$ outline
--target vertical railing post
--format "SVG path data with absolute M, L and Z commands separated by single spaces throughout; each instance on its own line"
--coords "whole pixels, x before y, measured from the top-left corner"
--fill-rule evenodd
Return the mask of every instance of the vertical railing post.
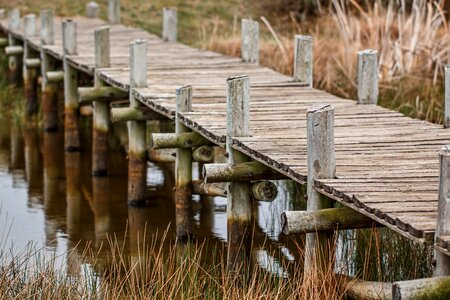
M 377 104 L 378 98 L 378 59 L 376 50 L 366 50 L 358 52 L 357 69 L 358 99 L 358 104 Z
M 450 186 L 450 145 L 446 145 L 439 151 L 440 165 L 440 172 L 439 189 L 438 198 L 437 221 L 435 235 L 435 237 L 446 236 L 450 235 Z M 435 250 L 436 266 L 434 276 L 446 276 L 450 275 L 450 256 L 439 251 L 440 250 Z
M 65 112 L 64 116 L 65 138 L 65 147 L 66 151 L 78 151 L 80 147 L 79 135 L 78 112 L 78 106 L 79 108 L 77 91 L 78 85 L 78 73 L 76 69 L 68 63 L 67 56 L 77 54 L 77 23 L 69 19 L 62 22 L 63 47 L 64 57 L 63 61 L 64 67 L 64 104 Z
M 106 176 L 108 173 L 108 139 L 110 124 L 110 107 L 109 102 L 95 101 L 93 103 L 93 137 L 92 170 L 92 174 L 95 176 Z M 98 70 L 102 68 L 106 68 L 110 67 L 110 41 L 109 26 L 105 26 L 95 30 L 94 36 L 95 52 L 95 64 L 94 87 L 99 87 L 104 86 L 104 82 L 98 77 Z
M 259 25 L 257 21 L 246 19 L 242 19 L 241 23 L 242 37 L 242 58 L 244 62 L 259 64 Z
M 19 85 L 22 79 L 22 69 L 23 57 L 17 55 L 13 55 L 8 57 L 9 79 L 9 83 L 12 85 Z M 9 29 L 10 31 L 14 30 L 18 30 L 20 27 L 20 10 L 17 8 L 12 8 L 9 13 Z M 10 32 L 8 35 L 8 46 L 14 46 L 19 45 L 19 43 Z
M 121 22 L 121 9 L 120 0 L 108 0 L 108 22 L 113 25 L 116 24 L 120 24 Z
M 333 207 L 332 200 L 323 196 L 313 189 L 315 179 L 326 179 L 334 178 L 336 167 L 334 145 L 334 108 L 329 105 L 322 105 L 307 110 L 307 160 L 308 164 L 307 181 L 307 211 L 313 211 Z M 331 245 L 330 237 L 332 237 L 332 233 L 328 232 L 307 233 L 306 243 L 305 271 L 311 271 L 316 266 L 323 270 L 329 267 L 330 255 L 328 250 Z
M 293 80 L 299 82 L 303 82 L 307 83 L 309 87 L 313 87 L 313 40 L 311 36 L 296 35 L 294 41 L 295 46 L 294 53 L 294 69 Z
M 91 1 L 86 4 L 86 14 L 88 18 L 97 18 L 99 13 L 99 6 L 97 2 Z
M 249 191 L 250 187 L 249 183 L 243 182 L 230 182 L 227 194 L 227 213 L 228 235 L 228 253 L 227 268 L 232 271 L 239 269 L 242 264 L 247 260 L 248 256 L 247 241 L 249 233 L 249 224 L 251 220 L 252 208 L 250 195 Z M 232 148 L 233 140 L 234 137 L 244 137 L 250 134 L 249 128 L 250 106 L 250 78 L 247 76 L 239 76 L 227 78 L 227 110 L 226 149 L 228 157 L 227 160 L 230 165 L 248 161 L 247 156 Z
M 147 162 L 146 121 L 128 121 L 129 148 L 128 155 L 129 160 L 128 165 L 128 203 L 133 206 L 145 206 L 146 196 Z M 133 96 L 133 88 L 142 88 L 147 86 L 147 40 L 135 40 L 130 46 L 130 107 L 137 109 L 142 104 Z
M 54 19 L 52 10 L 45 9 L 40 12 L 41 26 L 40 30 L 41 42 L 41 60 L 42 94 L 42 102 L 43 120 L 44 130 L 48 132 L 57 131 L 58 125 L 57 96 L 57 90 L 54 83 L 49 83 L 47 76 L 47 72 L 52 71 L 55 67 L 54 59 L 44 51 L 45 45 L 54 45 Z
M 177 237 L 182 240 L 187 240 L 192 232 L 190 218 L 191 220 L 192 192 L 192 149 L 190 148 L 185 149 L 179 148 L 177 149 L 175 170 L 176 174 L 175 200 L 176 206 L 176 223 Z M 179 119 L 179 113 L 188 112 L 192 111 L 192 86 L 184 86 L 176 90 L 176 134 L 190 131 Z
M 446 128 L 450 128 L 450 66 L 446 66 L 445 69 L 445 82 L 444 80 L 445 88 L 445 104 L 444 102 L 445 112 L 444 127 Z
M 176 42 L 177 40 L 177 10 L 174 8 L 163 8 L 163 29 L 162 36 L 164 41 L 169 42 Z
M 26 105 L 26 113 L 27 117 L 31 117 L 32 115 L 36 114 L 38 110 L 37 87 L 37 72 L 35 68 L 28 68 L 25 63 L 27 59 L 33 58 L 35 57 L 33 51 L 28 44 L 28 39 L 36 35 L 36 16 L 33 14 L 29 14 L 24 17 L 24 42 L 23 46 L 24 48 L 23 63 L 23 73 L 24 89 Z

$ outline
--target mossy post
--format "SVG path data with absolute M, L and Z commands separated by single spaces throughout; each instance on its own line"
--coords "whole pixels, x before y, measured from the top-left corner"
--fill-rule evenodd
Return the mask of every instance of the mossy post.
M 79 106 L 77 93 L 78 81 L 78 71 L 68 63 L 67 56 L 77 54 L 77 23 L 69 19 L 62 22 L 63 47 L 64 57 L 63 61 L 64 67 L 64 102 L 65 112 L 64 116 L 65 118 L 64 122 L 65 130 L 65 147 L 66 151 L 78 151 L 80 147 L 79 135 L 78 112 L 78 106 Z
M 294 72 L 293 77 L 294 81 L 303 82 L 307 83 L 309 87 L 313 87 L 313 40 L 311 36 L 296 35 L 294 41 L 295 48 L 294 51 Z
M 97 2 L 91 1 L 86 4 L 86 16 L 89 18 L 97 18 L 99 14 L 99 6 Z
M 176 42 L 177 40 L 177 22 L 178 24 L 177 15 L 177 9 L 175 8 L 163 8 L 163 26 L 162 37 L 164 41 L 169 42 Z
M 121 23 L 121 9 L 120 0 L 108 0 L 108 22 L 112 25 Z
M 95 101 L 93 103 L 93 133 L 92 174 L 95 176 L 106 176 L 108 173 L 108 139 L 110 124 L 109 115 L 110 106 L 109 102 Z M 98 75 L 98 69 L 110 67 L 110 39 L 109 26 L 105 26 L 95 30 L 94 34 L 95 52 L 95 66 L 96 70 L 94 76 L 94 87 L 101 87 L 105 85 Z
M 37 72 L 36 68 L 29 68 L 26 63 L 23 63 L 23 73 L 24 91 L 25 95 L 26 105 L 25 109 L 27 118 L 35 115 L 38 111 L 37 81 Z M 24 17 L 24 50 L 23 61 L 25 62 L 29 59 L 36 59 L 36 54 L 31 48 L 28 44 L 28 38 L 34 37 L 36 34 L 36 16 L 33 14 L 29 14 Z
M 250 196 L 250 184 L 247 182 L 231 182 L 228 187 L 227 198 L 228 249 L 227 268 L 230 271 L 237 271 L 248 260 L 249 254 L 248 240 L 252 211 L 252 202 Z M 227 110 L 226 149 L 228 156 L 227 161 L 229 165 L 237 164 L 248 161 L 247 156 L 232 148 L 232 141 L 234 137 L 241 137 L 250 135 L 249 127 L 250 109 L 250 78 L 247 75 L 227 78 Z
M 378 58 L 376 50 L 366 50 L 358 52 L 357 67 L 357 84 L 358 104 L 377 104 L 378 98 Z
M 45 132 L 52 132 L 57 131 L 58 127 L 57 93 L 57 89 L 54 83 L 49 82 L 47 75 L 47 72 L 54 70 L 55 66 L 55 61 L 49 54 L 44 51 L 45 46 L 50 45 L 54 45 L 54 22 L 53 11 L 48 9 L 40 11 L 41 26 L 40 30 L 41 44 L 41 59 L 42 93 L 42 100 L 43 124 Z
M 258 64 L 259 62 L 259 25 L 257 21 L 246 19 L 241 19 L 242 43 L 242 61 L 246 62 Z
M 178 240 L 187 240 L 192 232 L 192 226 L 190 221 L 191 217 L 192 203 L 192 148 L 177 148 L 175 170 L 176 174 L 175 179 L 175 190 L 176 212 L 176 228 Z M 184 86 L 176 90 L 176 115 L 177 115 L 175 123 L 176 127 L 176 134 L 190 131 L 178 118 L 178 113 L 188 112 L 192 111 L 192 86 Z
M 146 121 L 128 121 L 129 150 L 128 155 L 129 160 L 128 165 L 128 204 L 134 206 L 141 206 L 145 205 L 146 197 L 147 165 Z M 147 86 L 147 40 L 137 40 L 130 44 L 130 91 L 129 95 L 130 103 L 130 107 L 136 109 L 141 106 L 140 102 L 135 98 L 132 92 L 132 88 L 141 88 Z
M 313 188 L 314 184 L 314 179 L 327 179 L 334 178 L 336 169 L 334 145 L 334 108 L 329 105 L 321 105 L 307 110 L 307 160 L 308 164 L 307 181 L 307 211 L 315 211 L 333 207 L 332 200 L 321 195 Z M 324 271 L 329 267 L 330 259 L 329 251 L 332 241 L 333 232 L 317 232 L 315 233 L 308 233 L 306 237 L 306 246 L 305 269 L 306 273 L 312 271 L 316 266 Z
M 450 145 L 446 145 L 439 151 L 440 163 L 440 175 L 438 199 L 437 221 L 435 235 L 437 237 L 450 235 L 450 204 L 448 199 L 450 199 Z M 435 272 L 435 276 L 441 276 L 450 275 L 450 257 L 447 253 L 443 253 L 439 250 L 435 250 L 436 265 Z
M 13 86 L 20 85 L 22 78 L 22 71 L 23 55 L 9 55 L 8 61 L 9 75 L 9 83 Z M 9 29 L 10 31 L 14 30 L 18 30 L 20 27 L 20 10 L 17 8 L 12 8 L 9 13 Z M 18 46 L 20 45 L 19 41 L 15 39 L 13 35 L 10 32 L 8 35 L 8 44 L 11 48 L 11 46 Z

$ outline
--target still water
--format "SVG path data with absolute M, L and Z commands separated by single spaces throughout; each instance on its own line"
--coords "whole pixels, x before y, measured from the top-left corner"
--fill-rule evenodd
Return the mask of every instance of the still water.
M 141 231 L 149 238 L 156 233 L 168 232 L 164 243 L 170 244 L 175 242 L 175 212 L 173 186 L 174 182 L 174 164 L 148 164 L 148 200 L 145 208 L 135 208 L 127 206 L 127 161 L 123 150 L 119 147 L 110 153 L 110 176 L 103 178 L 92 177 L 90 173 L 91 167 L 89 124 L 85 121 L 82 140 L 83 148 L 81 152 L 65 152 L 63 132 L 45 133 L 35 126 L 25 125 L 17 118 L 2 116 L 0 122 L 0 250 L 18 254 L 31 245 L 44 251 L 48 255 L 63 259 L 71 250 L 82 254 L 88 247 L 101 256 L 106 247 L 101 247 L 112 237 L 125 246 L 125 253 L 130 252 L 137 241 L 136 232 Z M 284 210 L 291 209 L 296 197 L 292 183 L 288 181 L 278 181 L 279 191 L 277 199 L 271 203 L 261 202 L 254 204 L 255 223 L 252 229 L 253 235 L 252 260 L 268 271 L 283 276 L 288 275 L 280 266 L 281 261 L 285 264 L 296 260 L 299 256 L 297 247 L 293 241 L 281 233 L 279 217 Z M 192 221 L 194 239 L 226 247 L 227 235 L 226 198 L 220 197 L 204 197 L 194 196 Z M 194 165 L 194 178 L 198 178 L 198 166 Z

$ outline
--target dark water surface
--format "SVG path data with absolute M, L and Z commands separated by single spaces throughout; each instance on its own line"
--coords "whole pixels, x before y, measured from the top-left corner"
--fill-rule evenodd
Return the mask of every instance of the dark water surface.
M 148 205 L 144 208 L 135 208 L 127 206 L 127 161 L 123 151 L 117 150 L 110 152 L 111 176 L 104 178 L 91 177 L 91 160 L 89 134 L 89 125 L 83 130 L 87 134 L 83 138 L 84 149 L 80 152 L 65 152 L 63 133 L 45 133 L 38 128 L 22 124 L 19 119 L 4 115 L 0 121 L 0 249 L 17 254 L 31 244 L 37 248 L 41 248 L 50 256 L 55 255 L 61 259 L 74 249 L 81 255 L 87 246 L 101 256 L 107 247 L 101 247 L 104 242 L 108 243 L 108 237 L 112 237 L 125 246 L 125 252 L 130 253 L 137 242 L 137 232 L 144 232 L 149 238 L 157 232 L 162 233 L 167 230 L 166 244 L 175 242 L 175 212 L 173 186 L 174 182 L 174 165 L 148 164 Z M 257 220 L 253 229 L 252 261 L 256 262 L 263 268 L 283 276 L 287 274 L 279 266 L 280 260 L 284 263 L 294 261 L 298 255 L 297 248 L 293 242 L 280 233 L 279 217 L 282 212 L 292 207 L 295 196 L 293 185 L 288 181 L 278 181 L 279 191 L 278 198 L 271 203 L 260 202 L 255 204 L 254 215 Z M 225 246 L 227 235 L 226 198 L 220 197 L 202 197 L 194 196 L 193 222 L 195 239 Z M 198 177 L 198 167 L 194 166 L 195 173 L 193 177 Z

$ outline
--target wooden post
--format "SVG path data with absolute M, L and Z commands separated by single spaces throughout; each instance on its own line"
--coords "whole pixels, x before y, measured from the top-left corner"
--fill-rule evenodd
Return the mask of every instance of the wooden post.
M 176 224 L 177 237 L 181 240 L 187 240 L 192 232 L 192 226 L 190 222 L 192 206 L 192 148 L 177 148 L 175 171 L 176 173 L 175 182 Z M 185 86 L 176 90 L 176 113 L 177 115 L 175 123 L 176 127 L 176 134 L 190 131 L 178 118 L 178 113 L 188 112 L 192 111 L 192 86 Z
M 244 62 L 259 64 L 259 25 L 257 21 L 246 19 L 242 19 L 241 23 L 242 37 L 242 58 Z
M 108 137 L 110 124 L 109 123 L 109 103 L 107 102 L 94 101 L 93 104 L 94 109 L 93 112 L 93 139 L 92 172 L 94 176 L 106 176 L 108 173 Z M 106 68 L 110 66 L 110 46 L 109 27 L 105 26 L 95 30 L 94 36 L 95 38 L 95 65 L 96 71 L 94 75 L 94 87 L 100 87 L 105 85 L 103 81 L 98 76 L 97 69 L 102 68 Z
M 358 104 L 377 104 L 378 96 L 378 65 L 377 50 L 365 50 L 358 52 L 358 63 L 357 67 L 358 73 L 357 81 L 358 87 Z
M 96 2 L 92 1 L 86 4 L 86 14 L 88 18 L 97 18 L 99 13 L 99 6 Z
M 446 128 L 450 128 L 450 66 L 446 66 L 445 69 L 445 105 L 444 103 L 445 109 L 445 114 L 444 127 Z
M 311 36 L 297 35 L 296 34 L 294 42 L 295 43 L 294 58 L 294 73 L 293 77 L 294 81 L 307 83 L 309 87 L 313 87 L 313 40 Z
M 248 258 L 248 244 L 249 226 L 251 219 L 252 212 L 249 183 L 243 182 L 233 182 L 229 184 L 227 196 L 228 250 L 227 268 L 231 271 L 237 271 Z M 227 78 L 227 132 L 226 149 L 228 156 L 228 164 L 232 165 L 248 161 L 248 157 L 232 148 L 232 138 L 246 136 L 250 134 L 249 129 L 250 107 L 250 80 L 247 75 Z
M 67 60 L 67 56 L 77 54 L 77 23 L 69 19 L 62 22 L 62 26 L 63 44 L 64 58 L 63 62 L 64 66 L 64 102 L 65 112 L 64 116 L 65 118 L 64 122 L 65 132 L 65 147 L 66 151 L 78 151 L 80 147 L 79 135 L 78 112 L 78 97 L 77 93 L 78 75 L 77 70 L 70 65 Z
M 147 162 L 146 121 L 128 121 L 129 146 L 128 157 L 129 157 L 128 168 L 128 204 L 134 206 L 144 206 L 146 199 Z M 129 96 L 131 108 L 137 108 L 142 105 L 133 95 L 132 88 L 141 88 L 147 86 L 147 40 L 135 40 L 130 46 L 130 91 Z
M 8 56 L 9 79 L 9 83 L 14 86 L 19 85 L 22 79 L 22 67 L 23 57 L 19 55 Z M 20 9 L 15 8 L 10 11 L 9 18 L 9 31 L 18 30 L 20 27 Z M 8 35 L 8 42 L 9 46 L 19 45 L 19 43 L 10 32 Z
M 164 41 L 169 42 L 176 42 L 177 40 L 177 10 L 174 8 L 163 8 L 163 29 L 162 36 Z
M 440 163 L 440 176 L 439 187 L 437 224 L 436 225 L 435 237 L 450 235 L 450 203 L 448 199 L 450 199 L 450 145 L 446 145 L 439 151 Z M 435 250 L 436 266 L 434 276 L 441 276 L 450 275 L 450 256 L 447 255 L 438 250 Z
M 121 8 L 120 4 L 120 0 L 108 0 L 108 22 L 113 25 L 116 24 L 120 24 L 121 22 L 121 16 L 120 12 Z
M 41 53 L 42 95 L 42 102 L 43 120 L 44 130 L 47 132 L 57 131 L 58 127 L 57 98 L 57 91 L 56 86 L 48 81 L 47 72 L 52 71 L 55 63 L 53 58 L 43 50 L 44 46 L 54 44 L 54 35 L 53 10 L 43 10 L 40 12 L 41 26 L 40 30 L 41 42 Z
M 26 116 L 29 117 L 37 113 L 38 109 L 37 88 L 37 70 L 34 68 L 30 68 L 24 63 L 23 64 L 23 73 L 24 89 L 26 105 Z M 33 13 L 25 16 L 24 21 L 24 52 L 23 61 L 25 62 L 28 58 L 29 59 L 35 58 L 33 51 L 28 44 L 28 39 L 36 35 L 36 17 Z
M 308 193 L 307 208 L 308 211 L 316 211 L 321 209 L 330 208 L 333 206 L 332 200 L 325 197 L 314 190 L 313 183 L 314 179 L 334 178 L 336 168 L 334 146 L 334 108 L 329 105 L 321 105 L 308 110 L 307 115 L 307 159 L 308 163 L 307 182 L 307 195 Z M 327 232 L 320 232 L 307 234 L 306 243 L 305 271 L 311 271 L 316 266 L 324 271 L 329 265 L 329 254 L 328 252 L 331 234 Z

